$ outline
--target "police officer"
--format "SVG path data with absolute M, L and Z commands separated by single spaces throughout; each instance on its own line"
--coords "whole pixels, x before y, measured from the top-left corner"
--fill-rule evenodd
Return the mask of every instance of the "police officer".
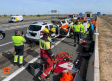
M 16 35 L 12 36 L 12 39 L 15 49 L 14 64 L 15 65 L 16 65 L 18 61 L 18 54 L 19 56 L 19 66 L 21 67 L 23 64 L 23 58 L 24 44 L 22 43 L 26 42 L 25 38 L 24 37 L 24 33 L 22 36 L 18 30 L 15 30 L 15 34 Z
M 78 43 L 79 44 L 80 39 L 79 41 L 80 37 L 80 32 L 81 28 L 79 24 L 78 23 L 77 21 L 75 26 L 73 26 L 74 39 L 74 47 L 76 47 L 76 45 Z M 76 41 L 77 39 L 77 43 L 76 43 Z
M 48 77 L 46 78 L 48 78 L 50 74 L 50 72 L 53 68 L 53 62 L 51 60 L 53 57 L 55 60 L 55 57 L 50 47 L 52 47 L 50 45 L 50 41 L 48 39 L 49 34 L 49 30 L 46 28 L 44 28 L 43 31 L 43 37 L 39 40 L 40 54 L 41 59 L 47 64 L 48 64 L 48 65 L 47 69 L 46 67 L 43 73 L 39 76 L 38 75 L 38 79 L 41 81 L 44 81 L 44 78 Z

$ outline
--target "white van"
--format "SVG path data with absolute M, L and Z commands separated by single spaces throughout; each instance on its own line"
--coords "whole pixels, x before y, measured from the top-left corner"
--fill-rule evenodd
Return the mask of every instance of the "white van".
M 18 22 L 23 21 L 23 16 L 11 16 L 9 20 L 9 22 Z

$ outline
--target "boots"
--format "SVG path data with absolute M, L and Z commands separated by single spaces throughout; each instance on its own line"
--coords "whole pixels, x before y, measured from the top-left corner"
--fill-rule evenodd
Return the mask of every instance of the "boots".
M 40 76 L 38 76 L 39 81 L 46 81 Z
M 47 81 L 50 77 L 50 74 L 47 74 L 49 75 L 46 77 Z

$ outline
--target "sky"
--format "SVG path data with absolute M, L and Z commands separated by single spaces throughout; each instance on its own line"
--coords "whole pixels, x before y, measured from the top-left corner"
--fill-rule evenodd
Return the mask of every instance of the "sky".
M 30 15 L 45 14 L 52 14 L 51 11 L 52 10 L 56 10 L 59 11 L 55 14 L 79 14 L 80 12 L 84 14 L 85 12 L 90 11 L 94 14 L 94 13 L 101 12 L 101 14 L 112 14 L 112 0 L 0 0 L 0 11 L 1 9 L 0 15 L 5 15 L 3 14 L 10 15 Z

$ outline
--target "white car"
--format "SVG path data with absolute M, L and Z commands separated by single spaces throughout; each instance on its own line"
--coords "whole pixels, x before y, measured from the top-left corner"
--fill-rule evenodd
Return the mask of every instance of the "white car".
M 58 26 L 51 23 L 37 22 L 32 23 L 28 28 L 27 27 L 26 37 L 28 40 L 35 41 L 39 41 L 39 39 L 43 37 L 43 35 L 42 31 L 44 28 L 48 28 L 50 30 L 52 28 L 56 28 L 57 32 L 58 31 Z M 55 32 L 52 36 L 56 37 L 54 36 L 56 36 Z M 57 34 L 58 34 L 59 33 L 57 33 Z

